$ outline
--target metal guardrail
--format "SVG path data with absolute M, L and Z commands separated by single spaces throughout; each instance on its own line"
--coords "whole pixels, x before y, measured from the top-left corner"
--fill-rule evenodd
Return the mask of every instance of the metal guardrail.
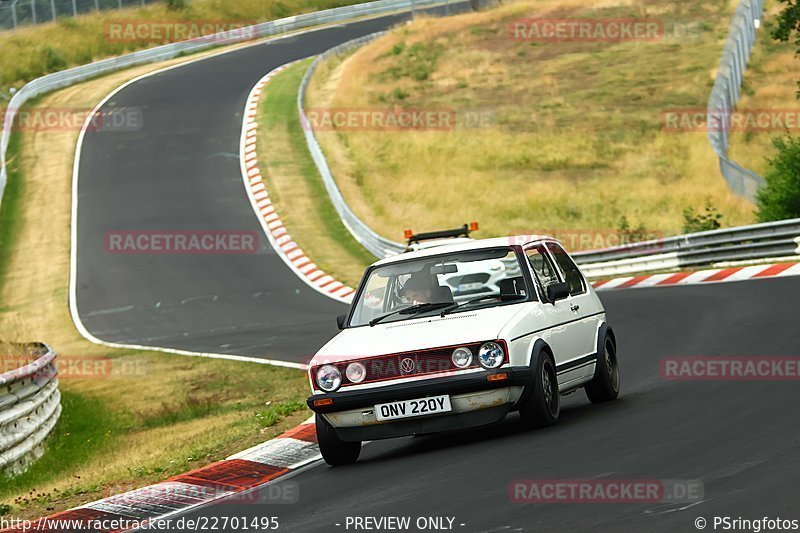
M 757 190 L 765 183 L 763 177 L 729 159 L 728 154 L 731 114 L 739 98 L 744 74 L 751 51 L 756 42 L 756 31 L 760 25 L 763 8 L 763 0 L 741 0 L 737 7 L 723 51 L 715 82 L 707 106 L 707 134 L 712 147 L 719 159 L 720 171 L 730 187 L 735 193 L 751 200 L 755 199 Z
M 800 218 L 781 221 L 709 231 L 641 242 L 600 250 L 572 253 L 575 259 L 587 276 L 594 277 L 618 275 L 712 264 L 727 261 L 743 261 L 777 257 L 800 256 Z
M 184 54 L 191 53 L 217 46 L 242 42 L 244 35 L 249 40 L 262 38 L 328 23 L 339 22 L 361 17 L 422 8 L 441 4 L 441 0 L 378 0 L 371 2 L 341 7 L 279 19 L 262 23 L 243 29 L 237 29 L 147 49 L 50 74 L 31 81 L 14 94 L 4 115 L 2 132 L 0 132 L 0 203 L 8 177 L 6 156 L 12 130 L 13 122 L 18 110 L 30 99 L 48 92 L 107 73 L 138 65 L 171 59 Z
M 19 346 L 37 357 L 33 362 L 11 371 L 0 374 L 0 472 L 6 475 L 14 475 L 23 472 L 30 463 L 42 455 L 44 441 L 54 428 L 61 414 L 60 393 L 58 389 L 57 369 L 55 364 L 56 354 L 50 347 L 42 342 Z
M 383 31 L 352 40 L 330 49 L 316 57 L 307 70 L 301 82 L 298 92 L 297 105 L 301 123 L 311 156 L 319 172 L 331 202 L 343 224 L 356 241 L 378 258 L 382 258 L 400 253 L 405 249 L 405 245 L 381 236 L 374 231 L 355 214 L 346 202 L 336 183 L 323 152 L 306 116 L 304 105 L 305 96 L 310 80 L 320 63 L 330 57 L 346 53 L 368 43 L 387 32 Z M 444 3 L 445 9 L 444 16 L 460 13 L 465 9 L 479 9 L 492 5 L 490 0 L 471 0 L 469 3 L 449 0 Z M 418 0 L 412 3 L 414 10 L 437 5 L 442 5 L 442 1 L 432 2 L 422 2 Z
M 316 70 L 320 62 L 336 55 L 342 54 L 361 46 L 385 34 L 387 32 L 378 32 L 367 36 L 344 43 L 325 52 L 317 57 L 308 68 L 301 82 L 298 92 L 297 105 L 302 127 L 311 156 L 319 172 L 330 199 L 340 219 L 348 231 L 361 245 L 378 258 L 382 258 L 402 252 L 406 245 L 385 238 L 379 235 L 366 225 L 352 210 L 348 205 L 338 187 L 325 157 L 307 118 L 304 108 L 305 94 L 311 77 Z

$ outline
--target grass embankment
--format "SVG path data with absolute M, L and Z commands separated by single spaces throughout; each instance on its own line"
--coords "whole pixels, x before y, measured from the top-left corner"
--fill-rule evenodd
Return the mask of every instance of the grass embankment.
M 771 35 L 778 14 L 785 5 L 770 0 L 766 5 L 763 20 L 763 27 L 759 30 L 757 43 L 753 50 L 744 78 L 744 82 L 737 110 L 748 116 L 757 111 L 777 111 L 779 118 L 789 116 L 793 110 L 795 118 L 800 112 L 800 102 L 797 98 L 797 81 L 800 76 L 800 59 L 795 55 L 796 47 L 792 42 L 776 42 Z M 785 131 L 778 127 L 761 130 L 735 131 L 730 136 L 729 155 L 734 161 L 762 175 L 766 174 L 768 167 L 767 159 L 777 154 L 771 142 L 773 138 L 783 136 L 788 133 L 796 137 L 800 135 L 796 119 L 790 126 Z
M 217 23 L 227 29 L 251 22 L 260 22 L 313 11 L 357 3 L 359 0 L 238 0 L 234 2 L 222 2 L 215 0 L 191 0 L 184 9 L 170 10 L 164 3 L 150 4 L 145 6 L 87 13 L 76 17 L 65 17 L 53 22 L 32 26 L 23 26 L 15 30 L 0 32 L 0 91 L 12 86 L 19 88 L 25 82 L 48 73 L 176 40 L 174 36 L 177 32 L 206 31 L 199 27 L 203 23 Z M 131 30 L 138 30 L 137 35 L 146 36 L 141 40 L 130 40 Z M 117 23 L 129 24 L 125 26 L 111 26 Z M 179 27 L 171 23 L 188 23 Z
M 356 242 L 341 222 L 329 198 L 315 165 L 309 153 L 300 121 L 296 103 L 298 89 L 303 76 L 311 60 L 306 60 L 293 66 L 271 79 L 261 100 L 257 118 L 259 123 L 257 151 L 261 170 L 272 201 L 283 222 L 298 245 L 309 253 L 317 265 L 324 271 L 336 273 L 339 280 L 355 288 L 365 267 L 376 259 Z
M 68 293 L 72 165 L 78 132 L 74 131 L 30 131 L 15 133 L 12 139 L 9 182 L 0 213 L 0 338 L 13 341 L 44 340 L 54 347 L 61 357 L 63 417 L 47 443 L 47 453 L 21 477 L 0 480 L 0 515 L 32 517 L 85 503 L 112 493 L 151 483 L 220 459 L 268 439 L 304 420 L 309 415 L 302 402 L 308 384 L 302 371 L 245 363 L 170 355 L 153 352 L 108 349 L 88 342 L 77 333 L 68 311 Z M 119 84 L 147 71 L 181 61 L 175 61 L 136 68 L 77 85 L 46 96 L 34 103 L 38 108 L 89 109 Z M 89 361 L 88 376 L 75 371 L 76 365 Z
M 444 19 L 421 19 L 398 28 L 346 58 L 327 60 L 311 83 L 308 108 L 386 108 L 454 109 L 459 124 L 449 131 L 319 131 L 318 136 L 345 197 L 358 215 L 381 234 L 399 241 L 405 227 L 421 230 L 454 226 L 473 219 L 481 222 L 481 237 L 528 231 L 569 229 L 607 231 L 621 227 L 623 215 L 631 226 L 670 234 L 682 232 L 684 208 L 702 209 L 708 197 L 723 215 L 724 226 L 754 222 L 753 205 L 731 193 L 720 175 L 705 133 L 665 131 L 662 112 L 675 109 L 704 109 L 736 2 L 652 2 L 643 0 L 594 2 L 520 1 L 485 13 L 472 13 Z M 593 19 L 658 19 L 665 27 L 664 37 L 654 42 L 530 42 L 511 39 L 509 23 L 522 18 Z

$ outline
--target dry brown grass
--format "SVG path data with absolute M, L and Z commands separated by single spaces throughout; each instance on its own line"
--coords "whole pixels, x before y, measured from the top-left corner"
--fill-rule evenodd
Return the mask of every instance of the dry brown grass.
M 307 386 L 304 372 L 245 363 L 178 356 L 131 350 L 114 350 L 92 344 L 81 337 L 73 326 L 67 305 L 68 291 L 72 165 L 78 131 L 18 133 L 17 159 L 10 164 L 18 170 L 19 204 L 12 249 L 3 251 L 7 261 L 0 296 L 0 337 L 7 341 L 44 340 L 54 347 L 64 361 L 109 356 L 114 374 L 99 374 L 90 379 L 61 379 L 65 410 L 53 441 L 70 455 L 53 462 L 53 471 L 46 471 L 47 454 L 25 477 L 3 484 L 2 499 L 12 505 L 11 515 L 31 517 L 101 498 L 110 486 L 146 484 L 212 462 L 274 436 L 309 416 L 296 402 L 304 397 Z M 58 91 L 35 102 L 37 107 L 90 108 L 128 78 L 186 59 L 129 70 Z M 278 418 L 277 425 L 265 425 L 256 414 L 268 410 L 266 403 L 295 406 L 296 414 Z M 62 433 L 75 426 L 88 425 L 83 433 L 72 435 Z M 97 417 L 95 421 L 67 420 L 71 417 Z M 89 442 L 73 442 L 77 438 L 91 438 Z
M 723 215 L 726 226 L 753 222 L 753 205 L 731 194 L 720 176 L 714 155 L 704 133 L 675 133 L 663 130 L 661 112 L 670 108 L 704 108 L 735 3 L 723 6 L 686 0 L 669 4 L 640 0 L 602 3 L 574 0 L 570 2 L 522 1 L 485 13 L 472 13 L 445 19 L 422 19 L 401 27 L 343 60 L 330 60 L 313 80 L 308 106 L 322 108 L 374 107 L 453 108 L 460 118 L 489 118 L 487 125 L 476 127 L 459 126 L 449 131 L 320 131 L 318 135 L 347 201 L 364 220 L 384 236 L 400 241 L 403 227 L 421 230 L 454 226 L 473 219 L 481 221 L 481 236 L 503 235 L 509 232 L 555 229 L 617 229 L 624 215 L 631 225 L 669 233 L 681 232 L 685 207 L 701 208 L 708 196 Z M 507 23 L 520 17 L 549 17 L 565 18 L 659 17 L 666 22 L 667 36 L 658 43 L 516 42 L 508 38 Z M 671 32 L 675 22 L 694 31 L 692 39 L 680 39 Z M 414 75 L 421 62 L 428 65 L 418 80 Z

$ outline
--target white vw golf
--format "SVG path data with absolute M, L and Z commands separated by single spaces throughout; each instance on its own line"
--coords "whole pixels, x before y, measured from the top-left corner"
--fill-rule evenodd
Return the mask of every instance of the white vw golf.
M 516 409 L 525 427 L 542 427 L 558 421 L 560 396 L 583 387 L 591 402 L 615 400 L 620 390 L 615 338 L 596 293 L 558 241 L 540 235 L 479 240 L 459 239 L 453 243 L 412 251 L 379 261 L 367 268 L 348 314 L 337 318 L 341 332 L 318 351 L 308 366 L 312 393 L 307 405 L 316 413 L 316 428 L 320 450 L 327 464 L 340 465 L 357 461 L 362 441 L 461 429 L 495 423 Z M 491 290 L 475 290 L 475 298 L 455 300 L 448 281 L 462 273 L 469 273 L 472 284 L 484 279 Z

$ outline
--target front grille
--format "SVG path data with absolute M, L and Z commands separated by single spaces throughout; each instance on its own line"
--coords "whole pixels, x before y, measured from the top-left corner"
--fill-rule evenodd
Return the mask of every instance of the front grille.
M 366 379 L 358 384 L 362 384 L 392 379 L 452 371 L 465 370 L 452 364 L 451 355 L 456 346 L 428 350 L 395 354 L 368 359 L 359 360 L 366 368 Z M 477 362 L 477 355 L 480 343 L 460 345 L 469 348 L 473 354 L 473 364 L 466 368 L 475 368 L 479 366 Z M 342 387 L 353 384 L 346 378 L 345 369 L 349 363 L 337 363 L 336 365 L 342 373 L 343 379 Z

